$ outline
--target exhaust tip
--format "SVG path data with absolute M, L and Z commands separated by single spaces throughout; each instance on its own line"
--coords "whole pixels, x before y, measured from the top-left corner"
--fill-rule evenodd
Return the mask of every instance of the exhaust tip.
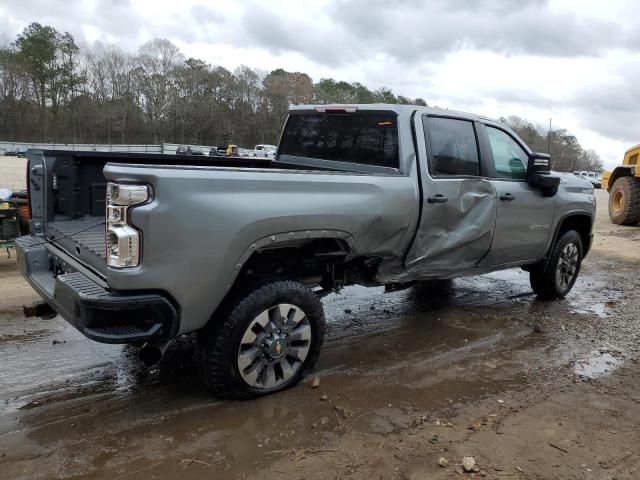
M 164 353 L 164 349 L 156 345 L 150 344 L 144 344 L 140 349 L 138 353 L 138 358 L 143 364 L 146 368 L 151 368 L 157 366 L 160 362 L 162 358 Z

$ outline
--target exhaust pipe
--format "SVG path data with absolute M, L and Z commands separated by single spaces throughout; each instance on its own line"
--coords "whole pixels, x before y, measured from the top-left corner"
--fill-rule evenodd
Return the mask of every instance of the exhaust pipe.
M 166 342 L 157 344 L 151 343 L 145 343 L 140 349 L 138 353 L 138 358 L 143 364 L 146 368 L 152 368 L 158 365 L 162 359 L 167 349 L 171 342 Z

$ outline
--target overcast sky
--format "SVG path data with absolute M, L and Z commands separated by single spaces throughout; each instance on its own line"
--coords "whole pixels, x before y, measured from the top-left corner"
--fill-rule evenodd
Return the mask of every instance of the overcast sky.
M 183 53 L 232 69 L 242 64 L 266 71 L 276 68 L 309 73 L 314 80 L 324 77 L 363 83 L 373 90 L 386 85 L 397 94 L 423 98 L 430 104 L 494 117 L 517 115 L 546 126 L 551 116 L 554 127 L 564 127 L 577 136 L 583 146 L 597 151 L 609 167 L 621 161 L 625 149 L 640 142 L 640 31 L 637 26 L 638 8 L 634 0 L 519 0 L 271 0 L 267 1 L 219 0 L 0 0 L 0 34 L 11 39 L 33 20 L 72 33 L 78 42 L 108 41 L 130 51 L 152 38 L 167 38 L 179 46 Z

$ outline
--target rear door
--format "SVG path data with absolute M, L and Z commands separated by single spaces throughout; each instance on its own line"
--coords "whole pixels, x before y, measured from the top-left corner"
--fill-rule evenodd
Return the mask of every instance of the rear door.
M 545 197 L 540 189 L 531 187 L 526 180 L 526 166 L 528 162 L 528 153 L 512 133 L 495 125 L 482 125 L 479 129 L 481 135 L 485 136 L 488 146 L 487 159 L 488 169 L 498 197 L 497 217 L 494 239 L 490 252 L 480 264 L 488 266 L 539 259 L 544 255 L 554 217 L 555 197 Z
M 459 271 L 475 267 L 490 250 L 496 216 L 496 197 L 495 186 L 487 177 L 480 153 L 476 123 L 464 118 L 424 115 L 421 120 L 424 144 L 427 154 L 427 162 L 421 161 L 423 201 L 420 223 L 414 242 L 405 260 L 405 268 L 415 277 L 444 277 Z

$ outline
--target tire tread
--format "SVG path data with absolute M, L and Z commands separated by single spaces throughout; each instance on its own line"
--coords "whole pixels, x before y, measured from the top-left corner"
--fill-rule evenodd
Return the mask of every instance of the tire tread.
M 313 311 L 305 311 L 308 317 L 313 316 L 316 320 L 318 343 L 307 358 L 303 369 L 296 375 L 297 379 L 288 386 L 292 386 L 310 370 L 316 362 L 320 352 L 326 327 L 322 306 L 318 297 L 301 283 L 291 280 L 275 280 L 271 279 L 245 286 L 232 293 L 230 298 L 213 317 L 206 328 L 198 333 L 197 361 L 203 383 L 217 397 L 229 399 L 247 399 L 262 395 L 247 388 L 239 388 L 238 381 L 230 373 L 230 361 L 235 361 L 235 350 L 234 335 L 239 322 L 243 321 L 263 298 L 276 297 L 286 291 L 303 295 Z
M 618 178 L 614 183 L 610 193 L 609 204 L 609 216 L 613 224 L 628 226 L 639 224 L 640 220 L 640 181 L 635 177 L 626 176 Z M 623 190 L 623 194 L 628 200 L 624 206 L 622 211 L 617 217 L 613 213 L 612 205 L 613 197 L 613 193 L 618 187 Z
M 549 256 L 548 262 L 546 262 L 546 266 L 539 266 L 530 270 L 530 285 L 539 298 L 549 300 L 563 298 L 570 291 L 578 276 L 583 253 L 583 248 L 580 234 L 574 230 L 569 230 L 561 232 Z M 565 293 L 558 292 L 555 282 L 555 270 L 561 250 L 571 241 L 577 242 L 580 258 L 575 276 L 569 289 Z

